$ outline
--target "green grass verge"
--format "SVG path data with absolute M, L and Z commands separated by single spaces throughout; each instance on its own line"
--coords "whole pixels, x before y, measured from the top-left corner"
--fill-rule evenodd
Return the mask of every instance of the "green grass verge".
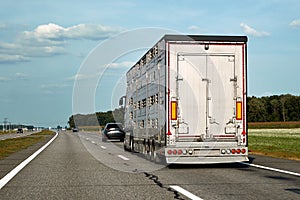
M 0 131 L 0 135 L 4 134 L 8 134 L 15 133 L 15 131 L 7 132 L 9 131 Z
M 249 148 L 254 154 L 258 154 L 288 159 L 296 160 L 300 160 L 300 129 L 249 129 Z
M 54 134 L 54 132 L 50 131 L 42 131 L 37 133 L 36 133 L 29 136 L 19 138 L 9 139 L 4 140 L 0 141 L 0 160 L 8 156 L 13 153 L 17 152 L 23 149 L 25 149 L 41 141 Z

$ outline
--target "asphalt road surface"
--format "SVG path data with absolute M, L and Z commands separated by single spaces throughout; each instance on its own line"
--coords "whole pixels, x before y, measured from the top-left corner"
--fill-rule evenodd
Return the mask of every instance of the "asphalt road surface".
M 36 132 L 28 131 L 28 132 L 20 133 L 15 133 L 1 134 L 0 136 L 0 140 L 3 140 L 15 138 L 24 137 L 32 134 Z
M 0 191 L 0 199 L 117 199 L 188 199 L 192 197 L 198 197 L 205 200 L 214 199 L 300 199 L 300 176 L 262 169 L 237 163 L 233 164 L 174 166 L 165 167 L 161 165 L 156 165 L 133 153 L 123 151 L 122 143 L 116 142 L 102 143 L 100 135 L 96 133 L 87 133 L 83 132 L 75 133 L 65 132 L 59 134 L 52 144 L 47 148 L 31 162 L 5 186 Z M 269 167 L 300 173 L 300 162 L 259 156 L 251 156 L 252 163 Z M 14 160 L 9 158 L 0 162 L 0 173 L 6 167 L 13 164 Z

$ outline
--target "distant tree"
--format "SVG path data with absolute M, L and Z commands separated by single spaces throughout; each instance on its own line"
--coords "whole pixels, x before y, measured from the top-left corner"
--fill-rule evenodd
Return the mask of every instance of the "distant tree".
M 280 95 L 280 96 L 276 95 L 258 98 L 253 96 L 247 98 L 248 102 L 247 104 L 248 116 L 248 122 L 275 121 L 300 121 L 300 96 L 296 96 L 288 94 Z
M 113 112 L 113 116 L 115 121 L 119 123 L 122 123 L 123 125 L 124 121 L 124 114 L 125 110 L 122 106 L 121 108 L 116 108 Z
M 284 106 L 286 114 L 286 120 L 289 121 L 298 121 L 299 119 L 300 108 L 299 101 L 295 96 L 290 95 L 286 95 L 285 98 L 285 104 Z
M 263 100 L 255 97 L 253 97 L 249 99 L 248 104 L 248 121 L 251 122 L 265 122 L 267 117 L 267 112 L 266 107 Z
M 109 111 L 105 112 L 98 112 L 96 113 L 98 121 L 100 126 L 105 126 L 106 123 L 114 123 L 115 121 L 114 117 L 113 116 L 112 111 Z
M 74 118 L 73 115 L 69 117 L 68 123 L 70 128 L 74 128 L 75 126 Z
M 281 118 L 282 120 L 281 115 L 281 104 L 279 100 L 274 98 L 270 101 L 270 106 L 271 110 L 270 115 L 270 120 L 268 121 L 282 121 Z

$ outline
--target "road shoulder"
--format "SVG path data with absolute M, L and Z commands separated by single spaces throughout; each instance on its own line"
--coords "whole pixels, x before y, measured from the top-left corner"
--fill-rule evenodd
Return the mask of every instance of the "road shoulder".
M 5 158 L 1 160 L 0 161 L 0 179 L 3 178 L 3 177 L 17 166 L 26 159 L 39 149 L 49 141 L 56 135 L 54 134 L 46 137 L 45 138 L 45 139 L 27 148 L 14 153 Z

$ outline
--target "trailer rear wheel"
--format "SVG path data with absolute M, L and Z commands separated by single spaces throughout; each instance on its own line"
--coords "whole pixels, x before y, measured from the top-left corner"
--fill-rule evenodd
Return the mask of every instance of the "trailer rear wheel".
M 156 163 L 156 159 L 157 157 L 155 149 L 156 151 L 155 146 L 155 145 L 152 144 L 150 148 L 150 159 L 151 161 Z
M 151 161 L 157 164 L 165 164 L 165 158 L 164 156 L 159 154 L 159 150 L 157 146 L 153 145 L 152 144 L 151 153 Z
M 124 139 L 123 144 L 124 150 L 127 151 L 128 151 L 128 149 L 126 145 L 126 139 Z
M 151 158 L 150 152 L 151 152 L 150 142 L 148 141 L 149 142 L 145 142 L 144 147 L 144 155 L 147 160 L 150 160 Z
M 146 142 L 145 139 L 142 145 L 142 153 L 145 159 L 146 157 L 147 159 L 147 153 Z
M 134 139 L 133 136 L 130 140 L 130 151 L 132 152 L 136 151 L 134 149 Z

